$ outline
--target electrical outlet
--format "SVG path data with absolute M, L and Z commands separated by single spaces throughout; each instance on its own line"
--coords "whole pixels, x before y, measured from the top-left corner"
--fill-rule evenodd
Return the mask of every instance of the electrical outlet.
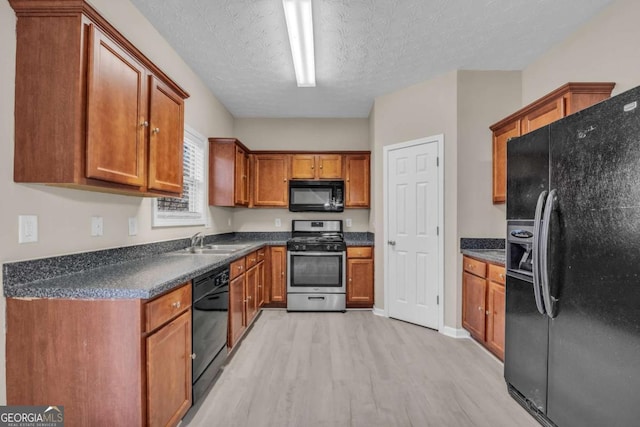
M 38 217 L 35 215 L 19 215 L 19 243 L 30 243 L 38 241 Z
M 281 220 L 280 218 L 276 218 L 275 221 L 275 226 L 277 227 L 281 227 L 282 225 Z
M 346 218 L 346 227 L 352 227 L 352 219 L 350 218 Z
M 231 227 L 232 223 L 232 222 L 231 218 L 228 218 L 228 226 Z
M 91 219 L 91 236 L 103 236 L 103 217 L 99 216 L 92 216 Z
M 128 220 L 128 232 L 129 236 L 134 236 L 138 234 L 138 229 L 137 218 L 135 217 L 129 217 Z

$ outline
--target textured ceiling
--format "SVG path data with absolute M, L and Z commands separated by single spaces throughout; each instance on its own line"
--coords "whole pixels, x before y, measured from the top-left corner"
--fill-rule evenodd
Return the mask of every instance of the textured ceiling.
M 375 97 L 431 78 L 456 69 L 477 70 L 521 70 L 551 47 L 561 41 L 596 14 L 611 0 L 313 0 L 316 70 L 317 87 L 298 89 L 293 68 L 281 0 L 131 0 L 211 89 L 216 96 L 235 117 L 367 117 Z

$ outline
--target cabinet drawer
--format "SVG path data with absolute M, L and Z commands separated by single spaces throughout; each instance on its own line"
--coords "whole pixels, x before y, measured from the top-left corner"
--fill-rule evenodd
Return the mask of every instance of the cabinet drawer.
M 486 277 L 486 263 L 465 256 L 463 259 L 463 266 L 464 270 L 477 276 L 482 277 Z
M 372 258 L 372 247 L 348 247 L 347 250 L 347 258 Z
M 247 270 L 257 264 L 258 260 L 258 258 L 257 251 L 256 251 L 249 254 L 245 257 L 246 262 L 245 266 Z
M 246 267 L 245 263 L 245 259 L 244 257 L 235 261 L 230 264 L 230 280 L 234 279 L 245 272 Z
M 488 277 L 490 281 L 500 284 L 505 285 L 505 268 L 497 265 L 489 264 L 488 267 Z
M 190 282 L 185 285 L 145 304 L 145 314 L 146 324 L 145 331 L 148 332 L 167 322 L 186 309 L 191 305 L 192 297 Z
M 265 260 L 266 253 L 266 249 L 264 246 L 256 251 L 257 255 L 257 262 L 261 262 Z

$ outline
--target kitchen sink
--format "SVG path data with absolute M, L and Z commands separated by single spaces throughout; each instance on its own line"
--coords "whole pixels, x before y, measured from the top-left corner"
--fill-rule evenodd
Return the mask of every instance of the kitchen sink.
M 229 255 L 246 248 L 251 245 L 247 244 L 217 244 L 215 245 L 206 245 L 202 247 L 188 247 L 177 252 L 177 253 L 188 254 L 202 254 L 225 255 Z

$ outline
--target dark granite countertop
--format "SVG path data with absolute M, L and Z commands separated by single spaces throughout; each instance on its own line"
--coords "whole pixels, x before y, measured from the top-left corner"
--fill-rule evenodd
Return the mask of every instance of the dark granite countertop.
M 205 238 L 205 244 L 246 244 L 247 247 L 230 255 L 196 254 L 181 253 L 180 249 L 188 246 L 188 239 L 107 250 L 28 261 L 3 264 L 4 297 L 41 298 L 112 299 L 149 299 L 165 292 L 201 274 L 234 261 L 265 245 L 276 246 L 285 245 L 290 233 L 229 233 L 224 235 L 212 235 Z M 344 233 L 347 246 L 373 246 L 374 238 L 372 233 Z
M 504 249 L 461 249 L 462 254 L 484 261 L 504 266 L 506 258 L 505 251 Z

